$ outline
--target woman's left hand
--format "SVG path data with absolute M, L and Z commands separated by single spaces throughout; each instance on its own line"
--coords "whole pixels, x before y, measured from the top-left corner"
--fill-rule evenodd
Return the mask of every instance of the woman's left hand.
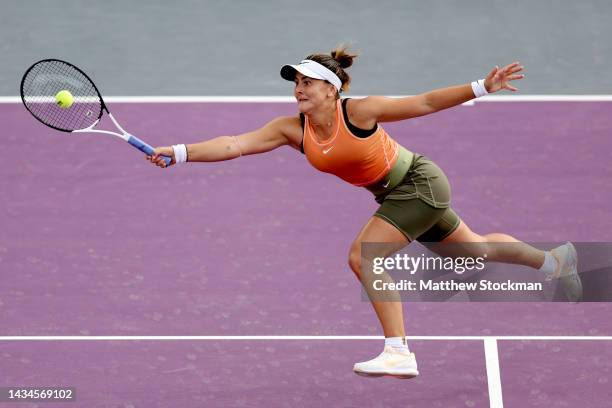
M 518 90 L 518 89 L 509 84 L 512 81 L 524 78 L 524 74 L 517 74 L 522 71 L 524 67 L 518 62 L 514 62 L 500 69 L 497 65 L 487 76 L 484 83 L 484 85 L 489 93 L 493 93 L 503 89 L 507 89 L 514 92 Z

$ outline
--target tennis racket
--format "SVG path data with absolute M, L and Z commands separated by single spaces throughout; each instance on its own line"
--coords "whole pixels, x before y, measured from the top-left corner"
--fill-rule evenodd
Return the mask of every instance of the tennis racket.
M 81 70 L 68 62 L 55 59 L 46 59 L 35 63 L 26 71 L 21 82 L 21 96 L 24 106 L 37 120 L 54 129 L 65 132 L 78 133 L 98 133 L 116 136 L 148 155 L 154 155 L 154 148 L 135 136 L 128 133 L 120 126 L 108 109 L 93 81 Z M 99 129 L 95 129 L 105 112 L 109 117 L 119 132 Z M 61 107 L 57 95 L 63 91 L 68 91 L 72 99 L 69 104 Z M 163 157 L 168 166 L 171 161 L 171 157 Z

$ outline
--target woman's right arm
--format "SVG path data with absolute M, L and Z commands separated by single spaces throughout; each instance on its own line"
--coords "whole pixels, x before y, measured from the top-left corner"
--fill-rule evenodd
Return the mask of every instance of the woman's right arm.
M 187 161 L 192 162 L 210 162 L 230 160 L 241 156 L 262 153 L 273 150 L 284 145 L 296 146 L 296 137 L 300 137 L 299 130 L 301 130 L 299 120 L 294 117 L 278 117 L 259 129 L 236 136 L 222 136 L 196 143 L 186 145 L 187 151 Z M 154 156 L 147 156 L 151 162 L 161 167 L 166 167 L 160 155 L 172 157 L 171 165 L 175 163 L 174 153 L 172 147 L 156 147 Z

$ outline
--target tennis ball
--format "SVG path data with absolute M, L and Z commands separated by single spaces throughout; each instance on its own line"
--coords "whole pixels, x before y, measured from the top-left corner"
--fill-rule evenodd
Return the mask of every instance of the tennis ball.
M 63 109 L 67 109 L 71 107 L 73 105 L 74 99 L 73 95 L 67 90 L 61 90 L 55 95 L 57 105 L 61 108 Z

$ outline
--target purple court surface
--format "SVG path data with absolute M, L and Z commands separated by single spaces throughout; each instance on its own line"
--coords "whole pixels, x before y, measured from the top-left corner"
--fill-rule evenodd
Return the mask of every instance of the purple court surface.
M 497 341 L 503 407 L 609 407 L 612 400 L 612 341 L 567 339 L 563 336 L 612 336 L 611 306 L 606 303 L 405 303 L 407 335 L 443 337 L 411 341 L 423 374 L 414 380 L 368 379 L 352 374 L 352 363 L 374 357 L 381 350 L 381 340 L 331 340 L 324 336 L 376 336 L 382 334 L 370 304 L 361 300 L 360 286 L 346 265 L 350 243 L 377 207 L 370 193 L 312 169 L 300 153 L 288 147 L 228 162 L 188 164 L 164 170 L 151 166 L 140 153 L 114 137 L 63 134 L 42 126 L 17 103 L 0 104 L 0 122 L 3 126 L 3 165 L 0 171 L 0 337 L 0 386 L 70 386 L 76 388 L 77 402 L 52 406 L 83 407 L 488 407 L 493 405 L 482 339 L 446 339 L 442 336 L 519 336 Z M 496 102 L 464 106 L 423 118 L 383 126 L 405 147 L 430 157 L 444 169 L 453 187 L 453 208 L 478 233 L 505 232 L 529 242 L 612 242 L 611 190 L 612 102 Z M 295 114 L 294 103 L 114 103 L 109 106 L 123 127 L 153 145 L 185 143 L 248 131 L 279 115 Z M 245 336 L 237 339 L 86 340 L 95 336 Z M 254 340 L 248 336 L 321 336 L 310 340 Z M 14 340 L 13 336 L 79 336 L 74 340 Z M 34 403 L 0 403 L 16 407 L 48 406 Z M 529 336 L 553 336 L 546 341 Z

